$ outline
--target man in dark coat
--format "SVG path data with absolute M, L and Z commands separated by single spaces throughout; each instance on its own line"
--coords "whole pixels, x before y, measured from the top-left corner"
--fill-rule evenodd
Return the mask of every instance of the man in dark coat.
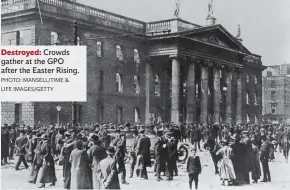
M 116 138 L 111 142 L 111 146 L 116 147 L 117 153 L 117 159 L 119 168 L 118 169 L 121 174 L 121 183 L 127 185 L 128 183 L 126 181 L 126 170 L 125 165 L 126 147 L 126 141 L 125 134 L 120 134 L 120 129 L 116 130 Z
M 166 152 L 166 141 L 162 137 L 164 130 L 161 129 L 157 131 L 157 140 L 154 147 L 155 157 L 156 163 L 156 167 L 157 181 L 158 181 L 162 180 L 161 175 L 160 177 L 161 169 L 165 167 L 165 160 L 167 155 Z
M 32 169 L 30 175 L 30 180 L 27 182 L 31 183 L 35 183 L 34 184 L 36 183 L 39 170 L 41 168 L 43 159 L 41 155 L 41 149 L 42 143 L 41 139 L 41 135 L 40 133 L 36 135 L 36 148 L 34 150 L 34 156 L 32 164 Z
M 9 136 L 9 132 L 7 131 L 7 127 L 9 126 L 4 126 L 3 128 L 2 126 L 1 133 L 1 162 L 2 164 L 4 160 L 4 164 L 7 164 L 8 163 L 7 158 L 9 158 L 9 140 L 10 142 Z
M 20 131 L 20 136 L 18 137 L 17 138 L 15 143 L 16 147 L 16 155 L 19 156 L 18 160 L 15 167 L 15 170 L 19 170 L 19 167 L 21 163 L 22 161 L 26 169 L 29 167 L 27 163 L 25 157 L 26 153 L 25 146 L 26 148 L 27 138 L 24 134 L 25 134 L 25 131 L 23 130 Z
M 215 168 L 215 174 L 219 174 L 218 169 L 218 168 L 217 164 L 220 159 L 221 156 L 220 155 L 216 155 L 216 152 L 221 148 L 217 142 L 216 143 L 215 137 L 211 134 L 206 141 L 204 145 L 204 148 L 209 149 L 209 151 L 211 155 Z
M 101 187 L 101 183 L 98 178 L 97 173 L 99 169 L 98 167 L 101 160 L 102 160 L 107 157 L 106 150 L 103 146 L 102 143 L 97 135 L 93 135 L 89 140 L 93 142 L 95 144 L 91 146 L 88 152 L 89 159 L 89 163 L 91 167 L 92 173 L 92 185 L 93 189 L 100 189 Z
M 136 154 L 139 159 L 141 159 L 141 163 L 139 161 L 139 167 L 141 169 L 140 173 L 141 171 L 140 177 L 146 179 L 148 179 L 147 171 L 146 167 L 151 167 L 150 152 L 151 143 L 149 138 L 144 134 L 145 132 L 144 128 L 139 130 L 140 137 L 139 137 L 136 149 Z M 142 165 L 141 167 L 140 164 Z
M 269 144 L 267 142 L 267 137 L 265 136 L 263 136 L 261 137 L 262 143 L 260 154 L 260 160 L 262 164 L 263 173 L 264 177 L 262 181 L 260 182 L 266 182 L 271 181 L 271 177 L 269 167 L 269 163 L 268 165 L 269 159 L 269 155 L 270 153 L 269 148 Z
M 193 129 L 191 138 L 192 142 L 190 142 L 194 145 L 195 149 L 197 149 L 197 145 L 198 145 L 198 149 L 200 149 L 200 147 L 201 133 L 199 129 L 196 125 L 195 125 Z
M 17 125 L 13 125 L 11 128 L 9 136 L 10 138 L 10 149 L 9 158 L 12 159 L 13 159 L 13 156 L 15 148 L 15 143 L 17 136 L 16 130 L 15 127 Z
M 248 136 L 248 131 L 242 131 L 242 133 L 243 137 L 242 142 L 245 146 L 245 159 L 246 163 L 245 168 L 245 172 L 244 176 L 246 184 L 250 184 L 250 182 L 249 173 L 251 172 L 253 165 L 254 159 L 254 155 L 253 151 L 252 144 Z
M 171 132 L 166 132 L 167 144 L 168 155 L 167 160 L 167 171 L 168 177 L 167 175 L 167 180 L 173 180 L 173 172 L 174 166 L 176 163 L 178 155 L 177 149 L 177 145 L 178 143 L 173 137 Z
M 138 132 L 139 131 L 135 130 L 133 132 L 133 142 L 130 152 L 131 159 L 130 166 L 130 174 L 129 178 L 132 178 L 133 176 L 134 171 L 137 159 L 136 151 L 137 145 L 139 139 Z M 136 172 L 138 178 L 139 175 L 139 170 L 138 168 Z

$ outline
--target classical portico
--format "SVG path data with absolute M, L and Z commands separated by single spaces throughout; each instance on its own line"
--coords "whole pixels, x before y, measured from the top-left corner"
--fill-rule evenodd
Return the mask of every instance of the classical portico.
M 222 122 L 227 123 L 242 123 L 244 117 L 242 112 L 243 102 L 243 84 L 242 75 L 249 56 L 253 56 L 242 44 L 238 39 L 230 34 L 220 25 L 199 26 L 177 18 L 173 19 L 149 24 L 148 31 L 159 30 L 171 30 L 169 34 L 163 34 L 152 36 L 148 46 L 150 62 L 148 62 L 150 69 L 146 69 L 146 77 L 149 77 L 147 81 L 155 81 L 149 78 L 157 74 L 164 77 L 166 72 L 169 77 L 167 79 L 161 77 L 161 84 L 167 84 L 165 80 L 169 80 L 171 93 L 166 93 L 165 89 L 161 93 L 160 97 L 154 97 L 153 93 L 150 93 L 150 88 L 154 88 L 155 84 L 148 82 L 146 88 L 148 92 L 146 95 L 146 100 L 147 124 L 150 120 L 150 117 L 154 117 L 154 109 L 152 105 L 159 107 L 162 113 L 156 115 L 161 115 L 162 121 L 178 123 L 182 122 L 193 123 L 218 123 Z M 262 70 L 262 65 L 256 64 L 257 69 Z M 166 109 L 166 103 L 170 104 Z

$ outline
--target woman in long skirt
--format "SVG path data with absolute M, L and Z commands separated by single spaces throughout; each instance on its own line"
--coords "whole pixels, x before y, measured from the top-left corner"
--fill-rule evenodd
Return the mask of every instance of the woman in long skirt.
M 235 181 L 236 177 L 234 169 L 233 164 L 230 157 L 232 156 L 232 148 L 228 146 L 229 144 L 227 140 L 222 140 L 223 147 L 215 153 L 217 154 L 215 155 L 221 155 L 222 157 L 222 158 L 218 163 L 219 172 L 220 178 L 222 182 L 222 185 L 224 185 L 228 186 L 230 182 L 231 183 L 233 183 Z
M 285 156 L 286 163 L 288 163 L 288 159 L 289 155 L 290 144 L 288 139 L 286 135 L 283 139 L 282 144 L 283 152 L 284 158 Z

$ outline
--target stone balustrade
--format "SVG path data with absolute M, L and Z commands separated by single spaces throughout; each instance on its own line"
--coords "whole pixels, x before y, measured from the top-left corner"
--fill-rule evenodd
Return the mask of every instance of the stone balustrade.
M 47 11 L 47 5 L 57 8 L 59 8 L 59 10 L 72 10 L 79 14 L 83 14 L 82 16 L 92 17 L 96 17 L 96 19 L 101 19 L 105 21 L 108 21 L 125 25 L 131 27 L 135 28 L 139 31 L 143 31 L 145 32 L 146 23 L 133 19 L 122 16 L 112 13 L 105 11 L 92 7 L 84 5 L 79 3 L 59 0 L 39 0 L 40 8 L 41 9 L 45 9 L 43 10 Z M 4 1 L 1 1 L 1 14 L 3 18 L 4 14 L 36 8 L 38 8 L 37 0 L 8 0 Z M 125 26 L 121 28 L 127 28 Z

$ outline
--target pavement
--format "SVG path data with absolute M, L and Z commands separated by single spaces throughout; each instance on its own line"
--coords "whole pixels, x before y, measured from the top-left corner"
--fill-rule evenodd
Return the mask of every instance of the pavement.
M 229 189 L 242 190 L 290 190 L 290 163 L 286 164 L 284 158 L 281 153 L 275 153 L 276 158 L 274 161 L 269 163 L 272 180 L 270 183 L 265 183 L 259 182 L 258 184 L 254 184 L 239 186 L 221 186 L 219 176 L 214 174 L 214 167 L 210 155 L 207 151 L 203 151 L 197 153 L 201 160 L 202 168 L 202 172 L 199 178 L 199 190 L 225 190 Z M 185 164 L 178 164 L 178 172 L 179 176 L 175 176 L 173 181 L 169 181 L 163 180 L 159 182 L 156 179 L 153 172 L 153 167 L 148 169 L 148 174 L 149 180 L 141 180 L 135 176 L 130 179 L 127 176 L 127 181 L 130 185 L 121 185 L 121 189 L 133 189 L 166 190 L 170 189 L 187 190 L 189 189 L 188 181 L 188 177 L 185 171 Z M 20 167 L 21 170 L 15 172 L 14 165 L 15 160 L 10 160 L 10 163 L 7 165 L 1 166 L 1 190 L 10 189 L 38 189 L 39 184 L 32 184 L 28 183 L 30 168 L 26 170 L 24 166 Z M 51 187 L 47 185 L 46 189 L 63 189 L 62 172 L 62 166 L 56 166 L 56 176 L 58 180 L 55 187 Z M 127 174 L 128 176 L 129 166 L 127 163 Z

